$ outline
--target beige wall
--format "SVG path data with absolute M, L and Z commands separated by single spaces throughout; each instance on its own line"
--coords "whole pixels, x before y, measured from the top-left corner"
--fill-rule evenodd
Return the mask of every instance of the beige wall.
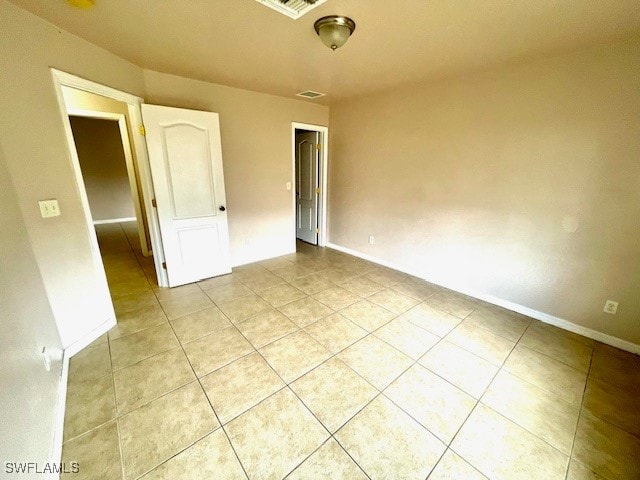
M 79 117 L 70 117 L 73 134 L 92 215 L 94 221 L 118 219 L 136 217 L 135 213 L 123 149 L 119 126 L 116 121 L 112 121 Z
M 52 450 L 53 430 L 61 368 L 61 361 L 54 362 L 50 371 L 46 371 L 40 353 L 43 347 L 61 350 L 61 344 L 56 325 L 19 208 L 17 196 L 9 178 L 2 150 L 0 151 L 0 348 L 2 359 L 0 366 L 0 408 L 3 420 L 0 424 L 0 466 L 5 473 L 5 462 L 49 462 Z
M 640 345 L 640 38 L 445 80 L 408 87 L 331 105 L 331 140 L 329 208 L 329 241 L 401 265 L 439 283 L 512 302 Z M 601 312 L 607 298 L 621 302 L 615 317 Z M 375 235 L 376 243 L 368 246 L 368 235 Z
M 329 108 L 305 102 L 218 85 L 145 70 L 146 103 L 219 112 L 232 259 L 234 266 L 295 251 L 294 212 L 292 204 L 292 192 L 286 190 L 286 182 L 292 181 L 292 121 L 322 125 L 328 125 Z
M 90 238 L 72 168 L 61 115 L 55 94 L 49 66 L 137 95 L 144 93 L 143 75 L 141 69 L 47 23 L 4 0 L 0 0 L 0 112 L 0 139 L 33 249 L 59 329 L 62 341 L 65 346 L 107 320 L 109 309 L 101 295 L 104 273 L 100 278 L 93 263 Z M 57 197 L 62 213 L 60 217 L 41 219 L 37 200 Z

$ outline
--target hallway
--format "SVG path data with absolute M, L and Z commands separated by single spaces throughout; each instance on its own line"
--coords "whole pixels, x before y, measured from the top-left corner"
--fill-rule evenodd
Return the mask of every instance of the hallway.
M 118 322 L 116 327 L 71 359 L 62 460 L 80 462 L 80 473 L 62 478 L 229 479 L 401 478 L 534 479 L 639 478 L 640 424 L 637 406 L 639 358 L 593 341 L 342 253 L 298 243 L 298 253 L 233 269 L 232 274 L 173 289 L 157 288 L 152 260 L 140 256 L 135 223 L 98 226 L 97 231 Z

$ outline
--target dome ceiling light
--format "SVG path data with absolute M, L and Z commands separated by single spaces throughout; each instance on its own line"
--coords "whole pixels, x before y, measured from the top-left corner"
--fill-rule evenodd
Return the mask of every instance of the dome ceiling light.
M 332 15 L 334 16 L 326 16 L 319 19 L 315 22 L 314 27 L 317 34 L 325 45 L 335 51 L 338 48 L 344 45 L 354 31 L 356 26 L 355 22 L 348 17 Z

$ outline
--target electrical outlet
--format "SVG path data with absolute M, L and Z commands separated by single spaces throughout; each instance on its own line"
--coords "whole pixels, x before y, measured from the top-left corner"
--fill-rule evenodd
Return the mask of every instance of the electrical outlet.
M 375 242 L 375 237 L 371 235 L 368 240 L 369 244 L 373 245 Z
M 619 303 L 611 300 L 607 300 L 604 307 L 603 311 L 606 313 L 614 315 L 617 313 L 617 310 Z
M 291 191 L 292 187 L 292 183 L 290 182 L 286 182 L 286 189 L 287 191 Z

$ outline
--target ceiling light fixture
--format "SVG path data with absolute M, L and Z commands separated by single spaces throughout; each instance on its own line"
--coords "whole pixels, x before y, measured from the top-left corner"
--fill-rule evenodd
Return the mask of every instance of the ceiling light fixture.
M 355 22 L 348 17 L 332 15 L 334 16 L 326 16 L 319 19 L 315 22 L 314 27 L 316 32 L 324 44 L 328 47 L 334 50 L 344 45 L 354 31 L 356 26 Z

